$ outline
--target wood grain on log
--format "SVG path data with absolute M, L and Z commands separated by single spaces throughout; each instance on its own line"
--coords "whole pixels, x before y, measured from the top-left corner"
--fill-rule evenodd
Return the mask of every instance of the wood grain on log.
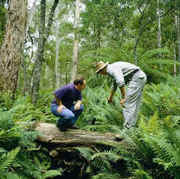
M 62 132 L 57 128 L 55 124 L 49 123 L 39 123 L 37 124 L 36 125 L 35 130 L 39 132 L 39 134 L 37 140 L 44 143 L 53 144 L 63 145 L 70 146 L 82 145 L 85 146 L 99 144 L 103 144 L 109 146 L 115 146 L 124 140 L 123 139 L 121 136 L 110 133 L 103 133 L 88 131 L 77 129 L 68 129 L 67 131 L 63 132 Z

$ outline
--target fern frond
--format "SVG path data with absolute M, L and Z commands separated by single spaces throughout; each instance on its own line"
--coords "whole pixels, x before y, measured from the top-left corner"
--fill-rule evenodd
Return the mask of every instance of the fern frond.
M 0 171 L 4 171 L 5 170 L 9 167 L 10 167 L 10 166 L 15 159 L 20 150 L 20 147 L 15 148 L 14 150 L 12 150 L 6 154 L 3 155 L 0 163 Z
M 152 177 L 145 171 L 141 169 L 142 170 L 138 169 L 134 171 L 133 174 L 136 178 L 141 179 L 152 179 Z
M 94 153 L 94 152 L 91 148 L 85 147 L 76 147 L 76 148 L 84 158 L 88 161 L 90 161 L 92 157 L 92 156 Z
M 62 175 L 62 173 L 60 169 L 56 170 L 48 170 L 44 175 L 43 173 L 42 179 L 46 179 L 46 178 L 58 176 Z

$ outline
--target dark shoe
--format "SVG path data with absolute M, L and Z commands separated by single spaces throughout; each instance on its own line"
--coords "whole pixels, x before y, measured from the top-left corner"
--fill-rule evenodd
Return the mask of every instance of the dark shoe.
M 76 126 L 74 125 L 68 128 L 72 129 L 80 129 Z
M 58 127 L 60 131 L 67 131 L 67 127 L 57 124 L 56 126 Z
M 60 131 L 64 131 L 62 132 L 67 131 L 67 128 L 63 127 L 59 127 Z

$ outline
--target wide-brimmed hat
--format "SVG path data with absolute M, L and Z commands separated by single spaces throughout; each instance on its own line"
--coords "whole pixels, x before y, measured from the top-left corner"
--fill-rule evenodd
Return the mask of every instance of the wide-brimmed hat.
M 98 73 L 106 67 L 109 63 L 109 62 L 104 63 L 103 61 L 100 61 L 96 63 L 96 73 Z

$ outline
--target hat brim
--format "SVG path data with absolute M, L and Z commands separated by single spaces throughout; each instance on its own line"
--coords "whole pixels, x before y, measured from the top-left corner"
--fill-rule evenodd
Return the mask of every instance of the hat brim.
M 106 62 L 102 67 L 97 70 L 96 69 L 96 73 L 98 73 L 106 67 L 109 63 L 110 62 Z

